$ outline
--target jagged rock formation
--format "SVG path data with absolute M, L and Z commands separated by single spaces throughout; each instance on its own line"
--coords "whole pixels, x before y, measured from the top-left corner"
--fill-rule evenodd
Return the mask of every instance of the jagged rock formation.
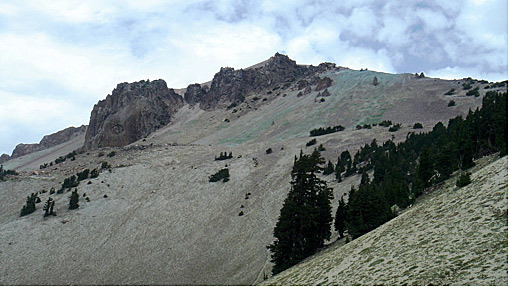
M 4 155 L 3 153 L 0 157 L 0 164 L 1 164 L 9 160 L 10 158 L 10 156 L 9 155 L 4 153 Z
M 325 89 L 331 86 L 333 81 L 332 80 L 332 79 L 328 77 L 323 77 L 325 78 L 321 78 L 318 82 L 315 91 L 320 91 Z
M 19 157 L 28 154 L 49 148 L 60 144 L 65 142 L 86 132 L 87 126 L 83 125 L 79 127 L 70 127 L 55 133 L 48 135 L 44 136 L 42 140 L 38 143 L 32 144 L 25 144 L 21 143 L 16 146 L 12 153 L 11 157 L 7 159 L 7 160 Z
M 316 74 L 336 67 L 334 63 L 323 63 L 318 66 L 312 66 L 298 65 L 286 55 L 277 53 L 263 64 L 256 67 L 238 70 L 228 67 L 223 67 L 215 75 L 210 85 L 190 84 L 184 94 L 184 98 L 177 94 L 173 89 L 169 89 L 163 80 L 151 81 L 142 81 L 130 84 L 122 83 L 104 100 L 95 105 L 91 115 L 89 126 L 85 139 L 84 149 L 88 150 L 100 147 L 113 146 L 124 146 L 148 135 L 152 132 L 169 123 L 172 116 L 185 102 L 192 106 L 198 104 L 201 109 L 208 110 L 226 107 L 234 103 L 238 104 L 244 101 L 247 96 L 276 88 L 288 88 L 294 81 L 307 77 L 312 79 L 300 82 L 300 86 L 306 86 L 304 94 L 311 93 L 311 85 L 317 84 L 317 89 L 322 90 L 330 86 L 333 81 L 329 78 L 320 79 Z
M 211 84 L 210 90 L 205 94 L 200 91 L 200 107 L 205 110 L 210 110 L 215 108 L 222 103 L 229 104 L 233 102 L 242 102 L 247 95 L 265 90 L 276 86 L 288 84 L 302 77 L 329 68 L 327 64 L 318 67 L 297 65 L 295 61 L 291 60 L 288 56 L 277 53 L 269 59 L 265 65 L 254 68 L 236 70 L 228 67 L 221 68 L 219 72 L 215 74 Z M 190 91 L 188 98 L 196 98 L 192 92 L 198 88 L 194 86 L 188 88 L 187 92 Z
M 94 148 L 112 146 L 124 146 L 144 137 L 161 127 L 169 123 L 173 115 L 184 103 L 183 98 L 172 89 L 168 88 L 165 80 L 141 81 L 133 83 L 124 83 L 118 84 L 111 94 L 107 96 L 105 100 L 100 101 L 94 106 L 85 138 L 84 150 L 89 150 Z
M 200 103 L 205 96 L 206 96 L 209 89 L 207 85 L 203 87 L 199 84 L 197 82 L 196 84 L 192 84 L 188 86 L 186 91 L 184 95 L 184 99 L 187 104 L 193 105 L 197 103 Z

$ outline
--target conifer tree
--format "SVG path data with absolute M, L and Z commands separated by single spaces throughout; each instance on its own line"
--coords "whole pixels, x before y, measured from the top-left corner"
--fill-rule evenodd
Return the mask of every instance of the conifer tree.
M 328 163 L 323 172 L 324 175 L 329 175 L 333 173 L 335 171 L 334 166 L 331 161 L 328 161 Z
M 56 213 L 54 211 L 54 207 L 55 201 L 50 197 L 49 197 L 44 206 L 43 208 L 44 212 L 45 210 L 44 217 L 50 216 L 51 215 L 56 216 Z
M 342 238 L 344 237 L 345 226 L 346 214 L 346 206 L 342 197 L 339 201 L 339 205 L 335 216 L 335 220 L 334 224 L 335 230 L 339 233 L 339 237 Z
M 72 210 L 77 209 L 79 206 L 78 201 L 79 203 L 79 196 L 76 188 L 72 193 L 70 197 L 69 205 L 69 209 Z
M 319 151 L 315 150 L 311 155 L 302 155 L 295 161 L 292 173 L 291 189 L 280 212 L 280 215 L 274 231 L 274 237 L 277 239 L 267 248 L 273 253 L 271 261 L 275 264 L 273 268 L 273 274 L 278 273 L 301 261 L 305 258 L 315 253 L 318 248 L 323 247 L 325 240 L 329 239 L 331 235 L 331 231 L 330 226 L 333 219 L 331 213 L 331 209 L 332 190 L 328 188 L 326 182 L 322 181 L 317 175 L 322 170 L 321 165 L 324 164 L 324 160 L 321 156 Z
M 430 149 L 428 147 L 424 147 L 421 152 L 418 168 L 418 175 L 419 179 L 423 182 L 425 188 L 431 186 L 431 184 L 430 180 L 434 173 L 433 166 L 432 157 L 430 153 Z

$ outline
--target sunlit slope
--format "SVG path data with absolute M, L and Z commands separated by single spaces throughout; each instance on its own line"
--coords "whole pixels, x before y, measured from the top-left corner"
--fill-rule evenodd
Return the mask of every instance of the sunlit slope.
M 489 163 L 487 158 L 482 159 L 477 167 L 473 168 L 472 183 L 462 188 L 455 187 L 455 178 L 451 179 L 428 195 L 400 216 L 369 233 L 345 245 L 330 248 L 298 265 L 262 283 L 264 285 L 501 285 L 506 286 L 508 282 L 508 158 L 505 157 Z

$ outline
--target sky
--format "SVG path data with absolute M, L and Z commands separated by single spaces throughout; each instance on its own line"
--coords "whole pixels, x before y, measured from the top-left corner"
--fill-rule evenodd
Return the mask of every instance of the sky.
M 164 79 L 170 88 L 183 88 L 190 84 L 209 81 L 221 67 L 244 68 L 267 59 L 277 52 L 285 54 L 298 63 L 317 65 L 323 61 L 354 69 L 367 68 L 371 70 L 394 73 L 424 72 L 426 76 L 451 79 L 469 77 L 497 81 L 508 79 L 508 4 L 506 0 L 476 0 L 454 1 L 372 0 L 300 1 L 292 0 L 266 1 L 234 0 L 158 1 L 52 0 L 14 1 L 0 0 L 0 153 L 10 153 L 18 143 L 37 143 L 45 136 L 71 126 L 87 125 L 93 105 L 111 93 L 118 83 L 144 80 Z

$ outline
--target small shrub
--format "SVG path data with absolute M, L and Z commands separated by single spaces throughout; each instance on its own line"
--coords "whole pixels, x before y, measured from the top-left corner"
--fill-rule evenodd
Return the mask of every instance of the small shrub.
M 111 152 L 107 154 L 107 157 L 112 157 L 116 155 L 116 152 L 115 151 L 111 151 Z
M 80 181 L 87 179 L 89 176 L 89 171 L 90 173 L 89 169 L 86 169 L 81 172 L 77 173 L 77 180 Z
M 105 198 L 109 198 L 108 197 L 105 193 L 103 197 Z
M 65 179 L 64 178 L 64 183 L 62 184 L 61 188 L 62 192 L 65 188 L 70 188 L 75 187 L 79 185 L 79 181 L 77 181 L 77 179 L 75 175 L 74 175 Z
M 242 211 L 237 215 L 239 216 L 243 216 L 244 214 L 244 212 Z
M 107 169 L 111 168 L 111 166 L 108 162 L 104 161 L 106 162 L 102 162 L 101 167 L 101 169 Z
M 220 180 L 224 180 L 222 181 L 225 182 L 229 181 L 229 170 L 226 168 L 220 170 L 214 174 L 210 176 L 209 177 L 209 182 L 216 182 Z
M 324 146 L 322 145 L 324 144 L 320 144 L 318 148 L 318 152 L 319 150 L 321 152 L 326 150 Z
M 38 197 L 36 193 L 33 193 L 29 196 L 27 196 L 26 204 L 23 206 L 20 212 L 20 217 L 33 213 L 36 209 L 36 202 L 39 197 Z
M 454 100 L 452 100 L 448 103 L 448 107 L 455 106 L 456 104 Z
M 345 129 L 343 126 L 339 125 L 336 126 L 323 128 L 324 127 L 321 127 L 317 129 L 313 129 L 310 131 L 310 135 L 311 137 L 315 136 L 319 136 L 332 133 L 343 131 Z
M 93 169 L 90 173 L 90 177 L 91 179 L 93 178 L 97 178 L 99 175 L 99 171 L 97 169 Z
M 386 120 L 381 122 L 380 121 L 379 126 L 388 127 L 392 125 L 392 121 L 388 120 Z
M 56 188 L 52 187 L 49 192 L 50 196 L 51 195 L 55 193 L 55 189 Z
M 472 88 L 472 83 L 465 83 L 461 86 L 463 86 L 463 90 L 468 90 Z
M 423 127 L 424 126 L 420 123 L 416 123 L 413 125 L 413 129 L 422 129 Z
M 317 142 L 317 141 L 315 138 L 306 143 L 307 148 L 309 146 L 315 145 Z
M 462 173 L 459 177 L 456 183 L 457 186 L 459 187 L 463 187 L 471 183 L 471 181 L 470 177 L 471 173 L 467 172 L 468 173 Z
M 266 154 L 271 154 L 272 153 L 272 149 L 270 148 L 269 148 L 266 150 Z
M 69 205 L 69 209 L 72 210 L 77 209 L 79 206 L 78 201 L 79 203 L 79 196 L 76 188 L 72 193 L 70 197 Z
M 466 96 L 473 96 L 477 97 L 480 96 L 479 91 L 479 87 L 475 87 L 477 88 L 474 88 L 470 90 L 466 93 Z
M 220 156 L 219 157 L 215 157 L 216 162 L 217 161 L 231 159 L 233 156 L 231 151 L 227 156 L 227 152 L 223 153 L 224 152 L 220 152 Z
M 397 131 L 401 128 L 401 124 L 394 124 L 393 126 L 389 128 L 390 133 L 391 132 L 395 132 Z
M 451 88 L 449 91 L 444 94 L 445 95 L 454 95 L 454 93 L 456 89 L 455 88 Z

